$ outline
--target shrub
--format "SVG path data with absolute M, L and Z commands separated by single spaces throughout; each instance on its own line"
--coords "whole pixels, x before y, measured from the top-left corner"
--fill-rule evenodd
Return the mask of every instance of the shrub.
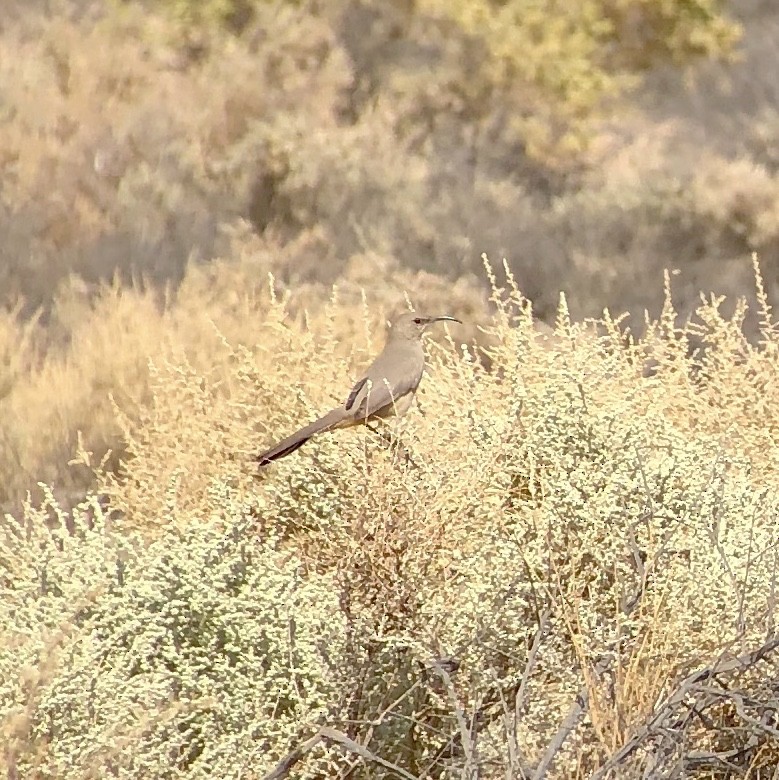
M 130 450 L 120 476 L 102 481 L 112 514 L 93 504 L 90 522 L 83 507 L 45 533 L 43 511 L 27 505 L 25 526 L 6 542 L 0 665 L 13 764 L 51 777 L 72 766 L 73 773 L 199 777 L 205 774 L 260 776 L 326 726 L 330 737 L 298 755 L 300 776 L 375 775 L 353 747 L 416 776 L 453 777 L 476 765 L 499 775 L 539 766 L 559 734 L 551 777 L 589 775 L 641 731 L 689 672 L 759 646 L 771 629 L 770 606 L 776 586 L 776 493 L 769 482 L 776 454 L 771 425 L 779 403 L 772 381 L 778 345 L 760 284 L 762 346 L 753 348 L 742 336 L 744 305 L 727 321 L 717 299 L 700 305 L 698 325 L 677 326 L 671 299 L 643 342 L 632 342 L 607 314 L 595 330 L 571 323 L 562 301 L 553 343 L 538 338 L 521 294 L 496 292 L 484 368 L 476 350 L 446 337 L 429 345 L 431 370 L 419 389 L 420 410 L 404 420 L 393 447 L 361 428 L 321 437 L 258 475 L 248 461 L 250 454 L 337 401 L 336 388 L 376 350 L 379 319 L 334 302 L 309 314 L 307 331 L 289 322 L 282 301 L 264 296 L 263 348 L 255 353 L 216 334 L 225 358 L 200 367 L 174 354 L 152 366 L 151 402 L 137 420 L 123 422 Z M 774 749 L 766 730 L 750 748 L 727 707 L 683 724 L 679 744 L 699 755 L 730 739 L 755 766 Z M 363 318 L 365 339 L 345 349 L 339 334 Z M 590 717 L 563 726 L 577 700 Z M 693 335 L 709 346 L 704 356 L 688 350 Z M 749 683 L 755 696 L 765 696 L 764 675 Z M 654 361 L 654 376 L 642 376 L 648 350 Z M 640 761 L 620 776 L 643 776 Z
M 484 0 L 421 0 L 419 8 L 454 20 L 464 32 L 482 42 L 486 54 L 477 78 L 486 82 L 476 94 L 495 89 L 502 94 L 519 95 L 522 134 L 532 155 L 557 151 L 577 154 L 585 143 L 592 118 L 607 100 L 638 84 L 641 72 L 651 63 L 665 59 L 678 64 L 700 55 L 712 57 L 731 54 L 740 33 L 739 25 L 729 18 L 717 0 L 673 0 L 659 4 L 640 0 L 592 0 L 576 3 L 560 3 L 548 0 L 513 0 L 497 4 Z
M 204 777 L 224 775 L 241 764 L 269 766 L 274 754 L 299 736 L 301 724 L 320 716 L 332 696 L 328 659 L 338 660 L 344 632 L 338 621 L 335 594 L 327 579 L 311 574 L 301 579 L 299 560 L 267 536 L 257 546 L 248 509 L 229 490 L 222 495 L 224 514 L 195 521 L 183 532 L 170 532 L 149 546 L 131 534 L 116 535 L 98 505 L 82 505 L 72 513 L 70 533 L 64 523 L 48 534 L 42 513 L 29 509 L 24 530 L 7 529 L 3 557 L 13 557 L 14 582 L 5 588 L 3 623 L 33 629 L 24 636 L 9 630 L 3 639 L 15 638 L 12 653 L 6 643 L 2 661 L 4 732 L 8 760 L 22 775 L 34 770 L 39 777 L 68 776 Z

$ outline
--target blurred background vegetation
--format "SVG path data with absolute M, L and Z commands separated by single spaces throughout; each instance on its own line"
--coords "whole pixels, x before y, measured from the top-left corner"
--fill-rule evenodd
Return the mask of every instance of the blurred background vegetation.
M 468 762 L 486 777 L 586 777 L 628 745 L 652 749 L 616 777 L 726 776 L 738 765 L 748 777 L 775 776 L 779 747 L 775 725 L 776 636 L 779 391 L 775 316 L 779 254 L 779 5 L 769 0 L 4 0 L 0 20 L 0 754 L 0 773 L 12 777 L 261 777 L 324 722 L 418 777 L 460 777 Z M 430 373 L 400 434 L 413 453 L 413 468 L 363 431 L 341 432 L 258 474 L 248 456 L 330 406 L 380 347 L 387 315 L 408 303 L 464 320 L 428 341 Z M 705 706 L 675 688 L 694 671 L 759 648 Z M 381 777 L 333 744 L 313 748 L 299 777 Z M 556 325 L 550 336 L 532 317 Z
M 273 277 L 281 293 L 290 292 L 293 312 L 328 298 L 333 284 L 397 296 L 405 285 L 434 298 L 477 319 L 487 297 L 481 254 L 507 261 L 539 318 L 552 321 L 562 289 L 575 319 L 626 310 L 633 331 L 642 331 L 643 312 L 660 313 L 663 268 L 673 269 L 675 302 L 682 319 L 693 312 L 702 290 L 729 296 L 725 309 L 753 289 L 750 252 L 759 252 L 770 299 L 774 297 L 779 253 L 779 91 L 774 80 L 779 9 L 765 0 L 589 0 L 573 3 L 556 0 L 158 0 L 5 0 L 0 28 L 0 139 L 0 414 L 0 504 L 19 497 L 39 479 L 67 484 L 61 465 L 72 455 L 79 429 L 97 454 L 122 445 L 109 398 L 129 408 L 147 398 L 147 362 L 171 332 L 138 328 L 139 323 L 178 320 L 181 334 L 193 327 L 182 312 L 217 307 L 233 317 L 238 296 Z M 247 321 L 240 338 L 251 344 L 254 325 Z M 185 337 L 187 354 L 200 348 Z

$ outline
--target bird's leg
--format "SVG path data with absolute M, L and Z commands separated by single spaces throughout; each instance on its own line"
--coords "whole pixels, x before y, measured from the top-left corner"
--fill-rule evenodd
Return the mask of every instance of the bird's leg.
M 390 446 L 394 443 L 395 437 L 389 432 L 382 428 L 382 424 L 378 422 L 374 425 L 370 423 L 366 423 L 366 427 L 373 433 L 379 437 L 383 442 Z
M 416 464 L 411 456 L 411 454 L 407 447 L 398 441 L 397 446 L 397 452 L 402 454 L 405 460 L 406 465 L 415 468 L 417 467 Z
M 406 464 L 416 468 L 416 464 L 414 462 L 409 449 L 403 443 L 402 438 L 399 432 L 395 432 L 391 437 L 390 444 L 391 448 L 393 448 L 396 455 L 400 456 L 404 459 Z
M 401 443 L 400 437 L 381 429 L 381 424 L 377 423 L 376 427 L 369 423 L 366 423 L 366 427 L 372 432 L 381 438 L 390 448 L 394 447 L 398 453 L 403 455 L 407 464 L 416 467 L 416 466 L 407 447 Z

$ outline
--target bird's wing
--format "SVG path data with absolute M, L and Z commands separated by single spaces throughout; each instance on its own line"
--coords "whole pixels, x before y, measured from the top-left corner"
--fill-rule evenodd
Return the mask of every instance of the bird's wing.
M 396 358 L 391 361 L 376 360 L 366 373 L 353 387 L 344 405 L 344 410 L 355 419 L 366 419 L 381 413 L 384 409 L 392 406 L 400 399 L 415 391 L 421 379 L 423 364 L 416 360 L 401 361 Z

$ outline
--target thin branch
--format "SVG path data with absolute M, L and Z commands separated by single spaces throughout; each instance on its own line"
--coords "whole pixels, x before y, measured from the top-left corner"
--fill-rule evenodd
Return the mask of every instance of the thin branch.
M 320 736 L 326 740 L 340 744 L 344 749 L 366 760 L 377 764 L 385 769 L 394 773 L 405 780 L 419 780 L 419 778 L 411 774 L 397 765 L 382 758 L 373 753 L 366 748 L 350 738 L 345 734 L 335 729 L 327 727 L 320 728 Z
M 300 762 L 312 748 L 313 749 L 323 738 L 321 731 L 301 745 L 291 751 L 283 758 L 279 761 L 274 769 L 263 777 L 262 780 L 281 780 L 286 777 L 296 764 Z
M 589 703 L 589 696 L 586 684 L 578 693 L 568 713 L 549 744 L 533 775 L 533 780 L 543 780 L 551 766 L 555 757 L 570 734 L 577 726 L 582 716 L 587 710 Z
M 607 772 L 623 763 L 642 745 L 659 736 L 665 736 L 669 718 L 678 721 L 677 711 L 684 706 L 688 696 L 695 694 L 709 698 L 709 703 L 699 702 L 697 706 L 686 705 L 690 713 L 698 714 L 712 703 L 711 696 L 731 698 L 738 712 L 739 706 L 733 698 L 733 692 L 726 689 L 716 689 L 701 685 L 710 680 L 716 680 L 719 676 L 744 671 L 756 665 L 779 647 L 779 636 L 774 636 L 757 649 L 726 661 L 719 659 L 709 666 L 695 672 L 681 681 L 660 707 L 656 709 L 637 733 L 604 763 L 602 767 L 591 776 L 590 780 L 600 780 Z M 684 760 L 695 762 L 718 760 L 726 763 L 734 757 L 742 755 L 745 751 L 743 747 L 729 753 L 717 754 L 708 752 L 688 753 Z M 672 723 L 671 733 L 678 735 L 681 728 L 686 727 L 686 721 Z M 766 724 L 760 724 L 763 733 L 770 733 L 776 730 Z M 753 719 L 746 720 L 756 727 Z

